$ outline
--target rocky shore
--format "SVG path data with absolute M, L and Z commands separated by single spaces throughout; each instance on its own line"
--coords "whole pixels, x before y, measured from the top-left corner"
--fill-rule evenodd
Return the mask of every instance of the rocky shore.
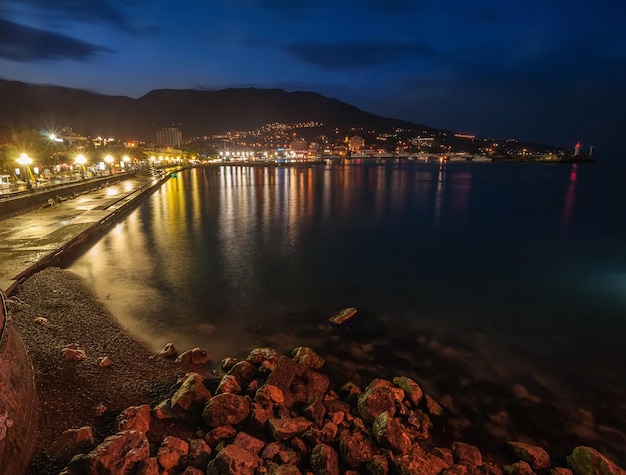
M 573 446 L 567 458 L 555 460 L 543 447 L 525 440 L 502 440 L 499 450 L 485 449 L 463 440 L 462 422 L 453 398 L 434 398 L 424 392 L 418 381 L 399 375 L 390 379 L 374 379 L 361 387 L 348 382 L 331 381 L 324 371 L 324 359 L 311 348 L 297 347 L 285 356 L 269 348 L 256 348 L 240 359 L 228 358 L 214 366 L 205 350 L 197 349 L 179 354 L 173 344 L 156 356 L 125 332 L 72 273 L 51 267 L 27 279 L 9 302 L 9 313 L 33 360 L 39 397 L 39 435 L 29 474 L 243 474 L 488 474 L 626 474 L 623 470 L 591 447 Z

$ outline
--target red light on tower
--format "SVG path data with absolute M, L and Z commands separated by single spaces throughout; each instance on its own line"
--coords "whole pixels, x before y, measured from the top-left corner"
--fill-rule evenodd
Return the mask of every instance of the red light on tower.
M 576 143 L 574 152 L 574 156 L 576 156 L 580 154 L 581 143 Z

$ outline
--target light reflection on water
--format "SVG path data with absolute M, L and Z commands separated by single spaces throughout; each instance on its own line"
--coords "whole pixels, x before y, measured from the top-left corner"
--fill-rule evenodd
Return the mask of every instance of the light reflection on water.
M 442 376 L 532 384 L 563 393 L 564 388 L 579 391 L 583 374 L 588 393 L 601 386 L 626 390 L 624 336 L 626 307 L 623 287 L 615 286 L 613 295 L 602 279 L 626 267 L 625 221 L 610 210 L 623 209 L 626 199 L 618 192 L 621 176 L 596 167 L 525 164 L 397 163 L 296 167 L 213 167 L 187 171 L 172 179 L 69 267 L 84 278 L 119 320 L 158 351 L 171 340 L 181 349 L 202 345 L 216 358 L 242 355 L 254 346 L 273 346 L 284 352 L 299 344 L 313 347 L 329 360 L 329 366 L 347 379 L 404 373 L 424 381 L 433 391 L 445 392 L 447 383 Z M 348 305 L 360 309 L 352 326 L 336 329 L 324 324 L 335 312 Z

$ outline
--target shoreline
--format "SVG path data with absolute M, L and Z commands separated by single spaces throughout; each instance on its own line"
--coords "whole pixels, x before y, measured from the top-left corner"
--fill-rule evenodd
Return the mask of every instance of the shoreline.
M 144 343 L 127 334 L 78 277 L 70 272 L 56 268 L 49 268 L 31 276 L 19 285 L 11 302 L 10 313 L 14 324 L 26 347 L 34 365 L 37 388 L 39 395 L 39 431 L 34 455 L 28 474 L 58 473 L 65 465 L 48 457 L 46 450 L 66 429 L 75 429 L 88 425 L 92 427 L 95 439 L 100 442 L 107 436 L 113 434 L 116 416 L 127 407 L 147 404 L 153 408 L 160 402 L 170 397 L 180 384 L 179 378 L 189 371 L 200 372 L 208 384 L 213 384 L 212 395 L 219 380 L 214 378 L 212 366 L 193 366 L 177 364 L 155 356 Z M 453 400 L 449 406 L 450 417 L 446 419 L 447 433 L 461 436 L 465 432 L 471 437 L 471 428 L 465 427 L 466 417 L 456 417 L 450 410 L 454 407 Z M 496 451 L 483 447 L 483 458 L 502 466 L 511 460 L 510 454 L 502 447 Z M 63 360 L 62 348 L 75 342 L 86 354 L 86 359 L 79 362 Z M 183 424 L 171 423 L 168 430 L 182 437 L 193 437 L 193 432 Z M 167 431 L 167 427 L 158 427 L 150 437 L 152 444 L 158 444 Z M 114 363 L 108 368 L 100 367 L 98 359 L 107 355 Z M 336 392 L 345 381 L 332 381 L 330 385 Z M 564 468 L 564 461 L 559 455 L 552 462 Z M 97 415 L 98 408 L 102 403 L 107 409 L 101 416 Z M 437 440 L 448 448 L 452 440 Z

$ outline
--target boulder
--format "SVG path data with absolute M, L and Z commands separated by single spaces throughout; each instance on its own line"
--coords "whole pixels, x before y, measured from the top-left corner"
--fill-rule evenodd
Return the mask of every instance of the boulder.
M 253 454 L 259 456 L 267 444 L 263 441 L 242 431 L 237 433 L 233 442 L 233 445 L 237 445 L 244 448 Z
M 228 372 L 228 374 L 236 378 L 240 385 L 245 385 L 252 380 L 257 372 L 257 368 L 250 362 L 246 360 L 236 363 Z
M 202 413 L 202 419 L 211 427 L 217 427 L 227 425 L 236 425 L 245 419 L 250 412 L 251 404 L 250 398 L 229 393 L 224 393 L 215 396 L 209 400 L 207 402 Z
M 204 470 L 198 469 L 197 467 L 189 466 L 185 468 L 185 470 L 180 474 L 183 475 L 205 475 L 205 474 Z
M 434 399 L 428 395 L 424 395 L 424 400 L 425 398 L 427 412 L 432 416 L 439 417 L 444 417 L 444 410 L 442 406 Z
M 301 400 L 305 398 L 304 387 L 304 383 L 300 384 L 300 389 L 298 391 L 294 382 L 296 378 L 301 378 L 306 370 L 305 367 L 282 355 L 278 360 L 275 368 L 266 380 L 266 383 L 280 388 L 285 398 L 285 403 L 286 407 L 291 408 L 294 402 L 299 399 Z M 294 393 L 294 388 L 298 394 L 299 398 Z
M 220 367 L 223 371 L 227 372 L 235 366 L 239 361 L 239 359 L 230 357 L 228 357 L 223 359 L 220 363 Z
M 506 445 L 518 459 L 522 461 L 527 462 L 534 471 L 547 471 L 551 466 L 551 462 L 549 454 L 544 449 L 540 447 L 521 442 L 510 441 Z
M 377 442 L 383 447 L 391 450 L 396 454 L 405 454 L 411 446 L 411 440 L 400 423 L 388 415 L 388 413 L 384 412 L 377 417 L 373 424 L 373 431 Z
M 311 426 L 311 422 L 302 417 L 298 417 L 296 418 L 273 418 L 269 419 L 268 423 L 271 434 L 275 441 L 279 441 L 292 439 L 293 437 L 300 436 Z
M 209 464 L 206 471 L 206 475 L 254 475 L 256 469 L 259 465 L 259 461 L 255 456 L 245 449 L 239 446 L 233 445 L 228 445 L 221 450 Z
M 466 443 L 460 442 L 453 442 L 451 446 L 455 463 L 478 467 L 483 464 L 482 455 L 479 449 L 475 446 Z
M 276 364 L 281 356 L 277 351 L 269 348 L 254 348 L 247 356 L 246 360 L 258 367 L 265 361 L 268 361 L 273 364 Z
M 387 412 L 392 418 L 395 414 L 396 410 L 395 398 L 394 393 L 391 388 L 383 386 L 380 386 L 368 389 L 363 393 L 358 396 L 357 407 L 361 418 L 367 423 L 372 423 L 378 416 L 384 412 Z
M 319 369 L 323 367 L 325 363 L 324 359 L 321 357 L 310 348 L 306 347 L 296 347 L 292 352 L 292 359 L 296 362 L 308 368 L 313 369 Z
M 171 398 L 171 406 L 174 411 L 179 411 L 186 412 L 201 408 L 211 397 L 211 392 L 204 386 L 204 379 L 199 373 L 189 373 L 186 377 L 181 386 Z
M 137 475 L 161 475 L 160 472 L 158 462 L 156 457 L 149 457 L 138 464 L 136 472 Z
M 116 427 L 118 432 L 129 430 L 133 430 L 145 433 L 149 431 L 151 419 L 150 418 L 151 411 L 149 405 L 142 405 L 140 406 L 132 406 L 126 409 L 119 414 L 116 420 Z
M 237 433 L 236 429 L 230 426 L 221 426 L 215 428 L 205 435 L 205 441 L 211 448 L 215 448 L 220 442 L 224 442 L 235 437 Z
M 370 461 L 366 463 L 367 473 L 371 475 L 389 475 L 389 463 L 388 459 L 384 456 L 379 454 L 380 455 L 374 455 Z
M 263 384 L 256 392 L 254 397 L 254 401 L 264 407 L 272 407 L 276 404 L 282 404 L 285 400 L 284 394 L 282 390 L 278 387 L 270 384 Z
M 506 475 L 536 475 L 532 469 L 529 464 L 523 461 L 519 461 L 510 465 L 505 466 L 503 472 Z
M 228 393 L 235 394 L 241 394 L 242 390 L 241 384 L 236 376 L 227 374 L 222 377 L 218 386 L 216 390 L 216 394 Z
M 341 435 L 339 439 L 339 450 L 341 458 L 348 467 L 352 468 L 356 468 L 361 464 L 368 462 L 374 454 L 370 440 L 359 433 L 353 435 L 346 432 Z
M 420 386 L 413 380 L 407 377 L 393 377 L 393 383 L 404 391 L 407 399 L 415 406 L 419 404 L 423 396 L 423 392 Z
M 176 363 L 196 365 L 206 364 L 210 362 L 211 358 L 209 354 L 203 349 L 199 347 L 196 347 L 181 354 L 175 359 Z
M 98 475 L 104 473 L 125 475 L 135 473 L 136 469 L 148 459 L 150 455 L 149 443 L 144 433 L 131 430 L 121 432 L 108 437 L 86 456 L 77 456 L 73 458 L 68 466 L 70 473 L 82 473 Z M 78 469 L 73 471 L 73 465 Z
M 470 470 L 466 465 L 458 464 L 454 464 L 442 471 L 442 475 L 470 475 Z
M 165 359 L 169 358 L 173 358 L 179 353 L 172 342 L 166 344 L 164 348 L 158 355 Z
M 573 451 L 566 459 L 567 463 L 569 467 L 575 475 L 626 475 L 626 470 L 620 467 L 593 448 L 584 446 L 578 446 Z
M 279 465 L 273 468 L 270 472 L 271 475 L 303 475 L 296 465 L 288 464 L 284 465 Z
M 212 451 L 208 444 L 202 439 L 191 439 L 189 442 L 189 450 L 187 455 L 185 458 L 185 464 L 202 470 L 206 469 L 211 457 Z
M 411 437 L 415 439 L 426 440 L 430 438 L 430 432 L 433 427 L 433 423 L 427 415 L 418 409 L 410 412 L 406 420 L 407 428 Z
M 167 436 L 163 441 L 158 449 L 157 458 L 159 465 L 165 469 L 169 470 L 179 465 L 183 456 L 186 456 L 189 452 L 189 443 L 177 437 Z
M 86 453 L 92 450 L 96 444 L 91 426 L 85 426 L 78 429 L 70 429 L 63 432 L 50 446 L 47 451 L 52 458 L 58 461 L 66 463 L 74 456 L 80 453 Z
M 338 454 L 330 445 L 320 444 L 314 447 L 311 453 L 310 462 L 311 467 L 315 475 L 339 475 L 340 473 L 339 469 Z
M 172 409 L 171 404 L 171 399 L 166 399 L 154 407 L 152 411 L 153 416 L 157 419 L 161 420 L 166 419 L 174 419 L 179 417 Z
M 407 454 L 401 456 L 397 456 L 392 453 L 390 456 L 391 463 L 397 474 L 402 475 L 413 475 L 417 474 L 424 475 L 438 475 L 444 470 L 450 466 L 446 461 L 432 454 L 428 453 L 417 444 L 413 444 Z

